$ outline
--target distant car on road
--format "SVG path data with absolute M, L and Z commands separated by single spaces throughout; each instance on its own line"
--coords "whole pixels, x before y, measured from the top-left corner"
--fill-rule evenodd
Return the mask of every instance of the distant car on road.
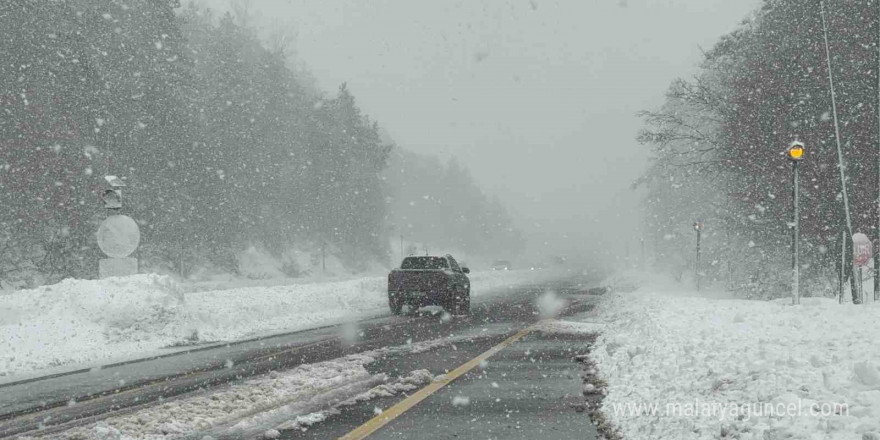
M 511 262 L 506 260 L 498 260 L 493 263 L 492 268 L 494 270 L 511 270 L 512 266 Z
M 397 315 L 402 313 L 403 306 L 408 306 L 412 309 L 430 305 L 441 306 L 453 315 L 465 315 L 469 313 L 470 303 L 470 282 L 467 275 L 471 271 L 466 267 L 461 267 L 451 255 L 444 256 L 420 256 L 408 257 L 403 260 L 399 269 L 392 270 L 388 277 L 388 291 L 389 305 L 392 313 Z

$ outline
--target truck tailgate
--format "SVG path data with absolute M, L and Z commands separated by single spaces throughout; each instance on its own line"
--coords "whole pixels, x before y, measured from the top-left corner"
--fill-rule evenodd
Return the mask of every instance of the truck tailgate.
M 432 292 L 445 290 L 447 288 L 448 276 L 443 270 L 395 270 L 389 276 L 389 291 L 408 292 Z

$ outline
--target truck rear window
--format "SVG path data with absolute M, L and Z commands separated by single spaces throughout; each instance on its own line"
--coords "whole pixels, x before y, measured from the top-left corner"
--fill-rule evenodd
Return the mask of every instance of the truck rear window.
M 413 269 L 417 270 L 434 269 L 448 269 L 448 263 L 446 259 L 441 257 L 406 257 L 401 264 L 401 269 Z

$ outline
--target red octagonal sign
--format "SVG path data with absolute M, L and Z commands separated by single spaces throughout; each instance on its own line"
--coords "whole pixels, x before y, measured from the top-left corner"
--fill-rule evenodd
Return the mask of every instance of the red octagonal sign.
M 872 244 L 869 238 L 864 233 L 857 233 L 853 235 L 853 248 L 854 252 L 853 259 L 854 265 L 859 267 L 868 265 L 872 257 Z

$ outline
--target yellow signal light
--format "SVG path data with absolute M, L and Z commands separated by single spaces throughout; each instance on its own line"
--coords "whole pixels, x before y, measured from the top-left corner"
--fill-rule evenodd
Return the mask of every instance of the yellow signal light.
M 805 152 L 804 145 L 798 142 L 794 142 L 796 143 L 792 143 L 787 152 L 790 159 L 796 161 L 802 160 L 804 156 Z

